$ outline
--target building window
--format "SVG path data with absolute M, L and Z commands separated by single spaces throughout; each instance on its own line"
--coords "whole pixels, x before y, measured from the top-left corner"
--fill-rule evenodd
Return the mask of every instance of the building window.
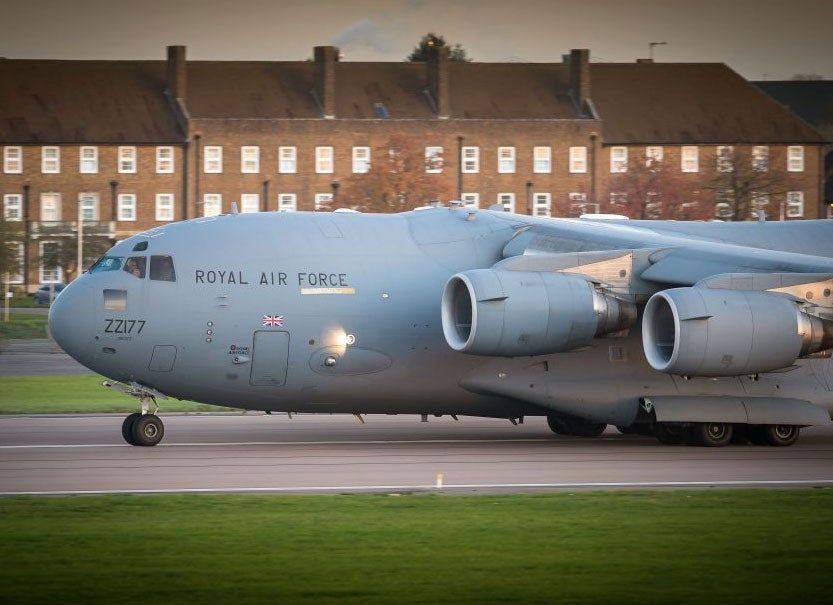
M 573 192 L 568 195 L 570 206 L 570 215 L 578 215 L 587 214 L 588 212 L 587 198 L 586 193 L 580 192 Z
M 220 146 L 206 146 L 204 149 L 204 165 L 203 169 L 205 174 L 218 174 L 222 173 L 222 154 L 223 148 Z
M 610 148 L 610 173 L 623 173 L 627 172 L 628 151 L 627 147 L 618 146 Z
M 786 195 L 786 216 L 790 218 L 799 218 L 804 216 L 804 197 L 802 191 L 789 191 Z
M 256 213 L 260 211 L 260 198 L 259 194 L 241 194 L 241 204 L 240 213 Z
M 297 172 L 297 149 L 293 146 L 283 146 L 279 148 L 279 173 L 286 174 L 293 174 Z
M 426 173 L 430 173 L 435 174 L 442 173 L 443 167 L 443 147 L 439 146 L 433 146 L 429 147 L 425 147 L 425 159 Z
M 462 205 L 465 207 L 479 208 L 479 193 L 461 193 L 461 199 Z
M 174 148 L 169 146 L 156 147 L 156 172 L 161 174 L 174 173 Z
M 216 216 L 222 213 L 222 195 L 215 193 L 208 193 L 203 195 L 203 216 L 206 217 Z
M 7 245 L 10 252 L 10 269 L 8 276 L 8 283 L 13 284 L 20 284 L 24 282 L 23 270 L 24 268 L 24 255 L 25 251 L 24 244 L 20 242 L 8 242 Z
M 627 193 L 623 192 L 611 192 L 609 195 L 609 201 L 611 208 L 616 210 L 620 210 L 624 209 L 627 205 Z
M 44 222 L 54 222 L 61 221 L 61 193 L 42 193 L 40 196 L 41 209 L 40 220 Z
M 804 146 L 788 146 L 788 163 L 787 168 L 789 172 L 804 172 Z M 801 215 L 803 217 L 803 209 Z
M 661 195 L 656 192 L 649 192 L 646 194 L 645 211 L 645 216 L 649 219 L 656 219 L 660 218 L 662 211 L 662 204 Z
M 464 146 L 462 149 L 462 173 L 479 173 L 479 147 L 473 146 Z
M 61 245 L 57 242 L 41 242 L 39 246 L 40 257 L 39 272 L 40 283 L 60 283 L 62 280 L 62 269 L 58 263 L 58 258 Z
M 699 171 L 699 151 L 697 146 L 683 146 L 681 149 L 681 171 L 687 173 L 695 173 Z
M 297 210 L 297 198 L 296 194 L 292 193 L 283 193 L 278 195 L 278 212 L 293 212 Z
M 504 212 L 515 213 L 515 193 L 497 193 L 497 203 L 503 207 Z
M 333 200 L 333 196 L 332 193 L 316 193 L 314 200 L 314 207 L 315 211 L 329 211 Z
M 533 216 L 543 216 L 547 217 L 551 216 L 551 193 L 533 193 Z
M 578 147 L 569 147 L 569 173 L 587 173 L 587 148 L 583 146 Z
M 117 220 L 122 221 L 136 221 L 136 194 L 126 194 L 119 194 L 117 201 Z
M 735 199 L 733 190 L 722 190 L 716 192 L 715 217 L 722 219 L 731 219 L 734 214 L 734 203 Z
M 332 174 L 334 171 L 334 164 L 333 147 L 329 146 L 319 146 L 315 148 L 315 171 L 319 174 Z
M 18 174 L 22 173 L 22 147 L 12 147 L 8 146 L 4 148 L 4 172 L 10 174 Z
M 656 166 L 662 163 L 664 156 L 664 150 L 662 146 L 648 146 L 645 151 L 646 163 L 646 167 L 651 168 Z
M 170 193 L 161 193 L 156 195 L 156 221 L 174 221 L 174 194 Z
M 128 146 L 120 146 L 118 149 L 118 173 L 125 173 L 129 174 L 136 173 L 137 169 L 137 154 L 136 147 Z
M 241 173 L 248 174 L 255 174 L 259 173 L 259 146 L 243 146 L 241 149 Z
M 733 163 L 733 146 L 717 146 L 716 151 L 716 168 L 718 172 L 726 173 L 727 172 L 732 172 L 734 168 Z
M 4 194 L 4 219 L 7 221 L 21 221 L 23 217 L 22 199 L 22 195 L 18 194 Z
M 42 147 L 42 173 L 49 174 L 53 174 L 60 173 L 60 147 Z
M 363 174 L 368 172 L 370 168 L 370 147 L 352 147 L 352 173 Z
M 551 173 L 552 168 L 551 155 L 551 147 L 547 146 L 537 146 L 533 148 L 533 172 L 541 174 Z
M 751 199 L 750 216 L 753 218 L 757 217 L 760 210 L 764 210 L 766 213 L 766 208 L 769 203 L 769 194 L 765 192 L 751 192 Z
M 87 174 L 94 174 L 98 172 L 98 148 L 93 146 L 82 146 L 80 149 L 80 173 Z
M 84 192 L 79 194 L 79 203 L 81 220 L 85 222 L 93 222 L 99 220 L 99 197 L 97 193 L 93 192 Z
M 505 174 L 515 172 L 515 147 L 498 147 L 498 173 Z
M 769 146 L 754 146 L 752 150 L 752 169 L 758 172 L 764 172 L 768 171 L 769 153 Z

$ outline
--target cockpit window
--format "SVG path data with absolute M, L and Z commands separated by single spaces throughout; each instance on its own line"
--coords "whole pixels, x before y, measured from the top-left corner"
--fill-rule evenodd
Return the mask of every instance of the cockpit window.
M 175 272 L 173 262 L 171 256 L 163 256 L 156 255 L 151 256 L 150 271 L 150 280 L 175 282 L 176 280 Z
M 135 252 L 146 251 L 148 247 L 148 242 L 146 241 L 142 241 L 134 245 L 133 250 Z
M 124 266 L 124 270 L 134 276 L 143 279 L 146 273 L 147 258 L 142 256 L 143 257 L 131 257 L 127 259 Z
M 109 271 L 115 271 L 121 269 L 123 257 L 108 256 L 100 257 L 89 270 L 90 273 Z

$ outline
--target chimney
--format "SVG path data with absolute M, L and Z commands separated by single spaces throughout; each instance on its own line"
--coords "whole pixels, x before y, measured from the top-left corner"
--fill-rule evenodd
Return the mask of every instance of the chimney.
M 635 63 L 639 64 L 654 63 L 654 60 L 651 58 L 637 58 Z
M 167 87 L 174 99 L 179 99 L 185 102 L 187 90 L 186 83 L 186 46 L 167 46 Z
M 336 64 L 338 57 L 338 48 L 331 46 L 318 46 L 314 48 L 315 68 L 315 80 L 313 93 L 322 110 L 323 117 L 329 119 L 335 118 Z
M 437 117 L 441 119 L 447 119 L 450 117 L 449 88 L 449 50 L 447 46 L 431 47 L 429 50 L 429 57 L 427 66 L 428 72 L 428 87 L 430 94 L 436 105 Z
M 590 99 L 590 82 L 589 49 L 571 49 L 569 62 L 570 66 L 570 90 L 579 112 L 583 116 L 587 115 L 587 103 Z

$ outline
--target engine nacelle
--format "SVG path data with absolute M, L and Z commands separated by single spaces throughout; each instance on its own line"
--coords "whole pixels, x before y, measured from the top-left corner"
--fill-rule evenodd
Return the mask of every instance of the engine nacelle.
M 765 292 L 688 287 L 665 290 L 654 294 L 646 305 L 642 325 L 643 346 L 648 363 L 656 370 L 672 374 L 694 376 L 736 376 L 771 371 L 790 366 L 799 358 L 833 347 L 833 333 L 830 322 L 802 312 L 796 303 L 784 296 Z
M 455 274 L 446 284 L 442 299 L 442 321 L 445 338 L 450 347 L 464 353 L 493 356 L 524 356 L 562 352 L 588 345 L 596 336 L 618 331 L 633 325 L 636 319 L 635 305 L 598 291 L 593 284 L 581 277 L 562 273 L 528 272 L 487 269 L 477 269 Z

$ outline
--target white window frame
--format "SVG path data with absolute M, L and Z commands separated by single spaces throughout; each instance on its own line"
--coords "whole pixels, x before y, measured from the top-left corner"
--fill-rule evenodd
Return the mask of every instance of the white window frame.
M 137 197 L 135 193 L 119 193 L 117 199 L 117 220 L 121 222 L 135 222 L 137 219 Z
M 463 146 L 461 150 L 462 164 L 462 173 L 469 174 L 474 174 L 479 173 L 480 155 L 480 151 L 478 146 Z
M 99 220 L 99 194 L 96 192 L 82 192 L 78 194 L 79 214 L 84 222 L 95 222 Z
M 216 216 L 222 213 L 222 194 L 218 193 L 205 193 L 203 196 L 203 201 L 202 216 L 207 217 Z
M 314 197 L 314 211 L 329 211 L 334 198 L 332 193 L 316 193 Z
M 12 266 L 16 266 L 16 270 L 13 274 L 10 270 L 8 274 L 8 284 L 20 284 L 24 283 L 24 278 L 23 274 L 24 270 L 24 261 L 25 247 L 23 242 L 11 241 L 6 244 L 9 248 L 12 254 Z
M 533 173 L 540 174 L 548 174 L 552 172 L 552 148 L 549 146 L 535 146 L 533 149 Z
M 716 146 L 716 168 L 717 172 L 724 173 L 732 172 L 734 168 L 733 160 L 734 156 L 734 146 Z
M 118 159 L 117 172 L 123 174 L 135 174 L 137 171 L 137 148 L 134 146 L 118 146 Z
M 805 161 L 804 146 L 788 146 L 787 151 L 787 168 L 788 172 L 803 172 L 805 169 Z M 803 216 L 803 208 L 802 212 L 801 216 Z M 802 202 L 802 209 L 803 207 L 803 200 Z
M 770 150 L 768 146 L 753 146 L 751 161 L 753 170 L 759 172 L 768 172 Z
M 770 199 L 770 193 L 763 191 L 753 191 L 751 194 L 750 216 L 753 218 L 757 217 L 757 213 L 760 208 L 766 210 L 766 206 L 768 206 Z
M 628 152 L 628 148 L 624 146 L 615 146 L 610 148 L 610 173 L 623 173 L 627 172 Z
M 587 194 L 584 192 L 570 192 L 568 196 L 570 212 L 580 214 L 578 215 L 588 214 L 587 209 L 588 204 L 587 199 Z
M 681 172 L 686 173 L 695 173 L 699 172 L 699 148 L 696 146 L 681 146 Z
M 444 149 L 442 146 L 427 146 L 425 149 L 425 172 L 431 174 L 439 174 L 443 172 L 443 167 L 444 161 L 443 157 Z
M 84 174 L 98 174 L 98 147 L 94 146 L 81 146 L 79 150 L 79 173 Z
M 516 148 L 513 146 L 502 146 L 497 148 L 497 162 L 498 160 L 497 172 L 501 174 L 511 174 L 515 173 L 516 159 Z
M 51 245 L 60 246 L 60 243 L 56 241 L 43 241 L 39 243 L 39 283 L 61 283 L 63 276 L 63 269 L 60 265 L 56 265 L 53 269 L 46 269 L 43 264 L 44 252 L 46 246 Z
M 569 148 L 569 172 L 574 174 L 583 173 L 587 173 L 587 146 L 574 146 Z
M 44 192 L 40 194 L 40 218 L 41 222 L 60 222 L 62 219 L 62 194 L 55 192 Z M 54 203 L 47 204 L 47 200 L 49 200 Z
M 479 208 L 479 193 L 473 192 L 466 193 L 462 193 L 461 198 L 462 206 L 469 208 Z
M 210 146 L 205 146 L 203 150 L 204 154 L 203 159 L 203 172 L 206 174 L 221 174 L 223 171 L 223 147 L 214 145 Z
M 3 199 L 3 212 L 4 220 L 8 222 L 18 222 L 23 220 L 23 198 L 21 194 L 4 194 Z
M 332 174 L 334 171 L 334 148 L 331 146 L 315 146 L 315 172 L 318 174 Z M 320 194 L 316 194 L 317 197 Z
M 515 201 L 516 197 L 514 192 L 506 192 L 502 193 L 497 193 L 497 203 L 503 207 L 504 212 L 511 213 L 515 213 Z
M 294 146 L 281 146 L 278 148 L 279 158 L 279 166 L 278 172 L 281 174 L 293 174 L 297 173 L 297 148 Z
M 240 195 L 240 206 L 239 213 L 255 213 L 260 212 L 260 194 L 256 193 L 246 193 Z
M 4 157 L 3 161 L 4 165 L 4 173 L 9 174 L 21 174 L 23 171 L 23 166 L 22 147 L 18 146 L 4 146 Z
M 619 209 L 627 206 L 627 202 L 628 196 L 627 192 L 609 192 L 609 205 L 613 208 Z
M 258 174 L 260 171 L 260 151 L 259 146 L 241 146 L 240 153 L 240 169 L 242 174 Z
M 278 196 L 278 212 L 293 212 L 297 211 L 297 195 L 294 193 L 280 193 Z
M 787 191 L 785 199 L 785 216 L 788 218 L 799 218 L 804 216 L 804 191 Z
M 41 169 L 42 174 L 56 174 L 60 173 L 60 148 L 56 146 L 43 146 L 41 156 L 42 156 Z
M 161 222 L 169 222 L 174 220 L 175 216 L 175 195 L 172 193 L 157 193 L 155 197 L 155 220 Z
M 371 155 L 370 146 L 354 146 L 352 149 L 352 172 L 355 174 L 364 174 L 368 173 L 370 169 Z
M 664 158 L 664 148 L 661 146 L 646 146 L 645 151 L 645 165 L 649 168 L 654 167 L 658 164 L 661 164 Z
M 551 216 L 552 202 L 551 197 L 551 193 L 547 192 L 538 192 L 533 194 L 533 206 L 532 210 L 533 216 L 540 216 L 547 217 Z
M 161 174 L 171 174 L 175 172 L 174 146 L 156 146 L 156 173 Z

